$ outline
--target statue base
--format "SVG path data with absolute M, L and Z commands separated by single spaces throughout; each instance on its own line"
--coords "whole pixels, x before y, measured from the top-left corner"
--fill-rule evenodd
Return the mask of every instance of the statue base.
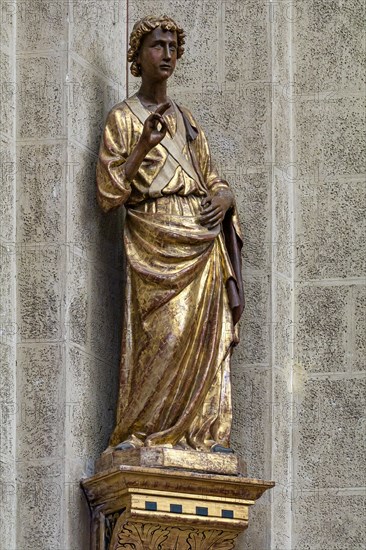
M 175 468 L 144 467 L 136 465 L 118 465 L 112 464 L 111 468 L 82 481 L 81 484 L 89 504 L 92 516 L 91 535 L 91 550 L 121 550 L 128 547 L 137 550 L 192 550 L 207 550 L 212 548 L 226 550 L 234 548 L 236 536 L 248 526 L 248 510 L 263 493 L 274 486 L 273 482 L 251 479 L 238 475 L 226 475 L 201 472 Z M 221 455 L 225 462 L 228 455 Z
M 246 463 L 236 455 L 232 453 L 214 453 L 180 450 L 158 446 L 154 447 L 143 447 L 130 450 L 118 451 L 111 449 L 107 449 L 96 463 L 96 473 L 122 465 L 149 467 L 170 468 L 230 475 L 246 475 L 247 469 Z

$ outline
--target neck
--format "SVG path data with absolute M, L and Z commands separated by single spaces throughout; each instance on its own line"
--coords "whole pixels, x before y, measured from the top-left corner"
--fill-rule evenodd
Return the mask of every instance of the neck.
M 138 92 L 138 95 L 140 99 L 151 104 L 158 105 L 167 102 L 167 81 L 165 80 L 162 82 L 147 82 L 143 80 L 141 86 Z

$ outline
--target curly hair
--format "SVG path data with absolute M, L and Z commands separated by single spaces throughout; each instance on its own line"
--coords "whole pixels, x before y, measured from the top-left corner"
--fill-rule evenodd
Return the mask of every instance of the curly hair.
M 178 44 L 177 51 L 177 60 L 184 54 L 185 33 L 181 27 L 171 18 L 165 15 L 159 16 L 161 17 L 149 16 L 145 17 L 137 22 L 135 24 L 131 33 L 129 43 L 130 47 L 128 51 L 128 61 L 132 63 L 130 69 L 133 76 L 137 77 L 141 76 L 141 69 L 137 63 L 137 59 L 143 38 L 147 34 L 159 27 L 166 31 L 176 31 Z

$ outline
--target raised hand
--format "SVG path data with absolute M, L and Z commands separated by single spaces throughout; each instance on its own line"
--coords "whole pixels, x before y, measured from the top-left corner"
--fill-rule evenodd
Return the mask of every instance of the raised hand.
M 137 144 L 127 159 L 124 166 L 127 180 L 132 181 L 137 173 L 142 162 L 150 150 L 162 141 L 167 131 L 167 127 L 162 115 L 170 107 L 170 103 L 168 102 L 158 106 L 155 112 L 150 115 L 145 121 L 143 131 Z
M 148 150 L 150 150 L 161 142 L 164 138 L 167 132 L 167 126 L 165 121 L 163 117 L 164 112 L 168 110 L 170 106 L 170 102 L 167 102 L 158 106 L 154 113 L 153 113 L 145 120 L 143 131 L 140 140 L 141 144 Z

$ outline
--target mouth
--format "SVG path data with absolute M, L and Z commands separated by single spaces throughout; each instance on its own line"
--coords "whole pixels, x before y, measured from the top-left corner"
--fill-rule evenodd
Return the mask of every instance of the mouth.
M 165 65 L 160 65 L 160 68 L 163 69 L 167 69 L 171 70 L 172 68 L 172 66 L 171 65 L 163 64 Z

